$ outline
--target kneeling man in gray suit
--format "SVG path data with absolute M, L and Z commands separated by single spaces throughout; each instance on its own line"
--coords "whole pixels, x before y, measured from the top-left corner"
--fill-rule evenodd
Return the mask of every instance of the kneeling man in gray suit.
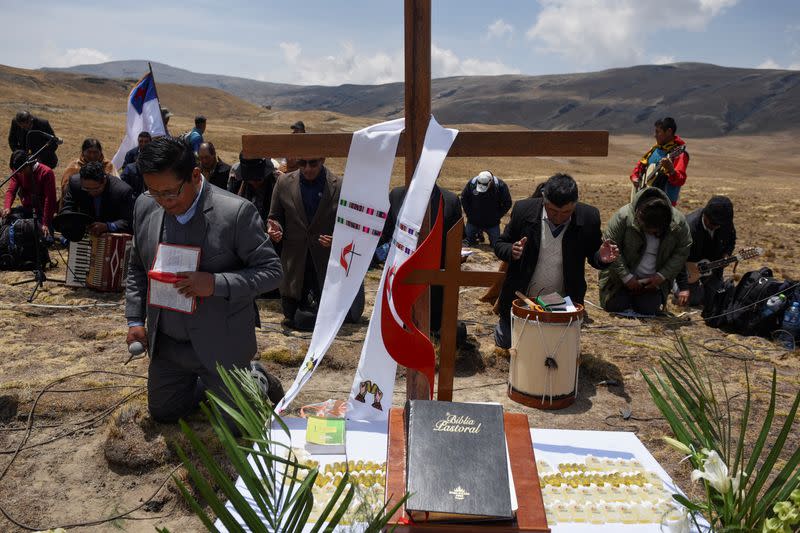
M 202 176 L 191 147 L 184 141 L 167 137 L 154 140 L 141 150 L 137 163 L 148 189 L 136 201 L 133 220 L 134 242 L 130 257 L 126 291 L 126 316 L 129 328 L 127 344 L 137 341 L 149 347 L 148 404 L 151 416 L 159 422 L 174 422 L 190 413 L 205 396 L 206 388 L 223 395 L 226 391 L 216 370 L 217 362 L 227 368 L 248 366 L 257 349 L 255 327 L 260 324 L 254 300 L 257 295 L 276 289 L 282 280 L 281 263 L 263 229 L 263 224 L 255 207 L 242 198 L 210 185 Z M 197 272 L 182 273 L 175 286 L 183 295 L 197 298 L 195 308 L 191 315 L 148 304 L 148 270 L 153 265 L 159 243 L 197 247 L 201 250 Z

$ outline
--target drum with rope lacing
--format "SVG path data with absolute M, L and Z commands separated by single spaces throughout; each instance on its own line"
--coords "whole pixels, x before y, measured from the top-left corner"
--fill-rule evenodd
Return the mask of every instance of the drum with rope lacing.
M 521 299 L 513 301 L 511 312 L 511 333 L 512 341 L 508 390 L 508 397 L 521 404 L 542 409 L 562 409 L 574 403 L 577 390 L 580 347 L 580 328 L 583 320 L 584 306 L 575 303 L 576 311 L 568 312 L 552 312 L 530 309 Z

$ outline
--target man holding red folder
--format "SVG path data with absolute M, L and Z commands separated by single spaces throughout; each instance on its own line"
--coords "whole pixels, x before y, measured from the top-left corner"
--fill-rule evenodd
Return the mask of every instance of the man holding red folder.
M 206 389 L 224 395 L 224 387 L 216 371 L 217 363 L 227 368 L 248 367 L 257 350 L 255 327 L 260 323 L 254 301 L 257 295 L 277 288 L 283 276 L 280 261 L 264 231 L 258 212 L 252 204 L 233 194 L 211 186 L 203 179 L 190 146 L 184 141 L 165 137 L 154 140 L 142 149 L 137 162 L 148 189 L 136 202 L 133 222 L 135 233 L 129 264 L 126 293 L 126 317 L 129 325 L 128 344 L 138 341 L 149 348 L 148 407 L 153 419 L 160 422 L 174 422 L 190 413 L 205 396 Z M 194 251 L 197 266 L 195 270 L 169 269 L 169 260 L 160 257 L 159 268 L 153 268 L 160 248 L 169 247 Z M 193 305 L 171 306 L 153 292 L 158 281 L 165 291 L 176 290 L 175 299 L 194 298 Z M 279 381 L 268 375 L 270 400 L 276 401 L 283 395 Z

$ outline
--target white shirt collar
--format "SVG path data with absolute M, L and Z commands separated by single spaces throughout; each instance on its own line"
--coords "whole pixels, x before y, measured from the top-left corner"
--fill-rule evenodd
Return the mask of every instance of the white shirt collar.
M 188 223 L 194 215 L 200 198 L 202 194 L 205 183 L 205 179 L 201 177 L 201 186 L 192 204 L 188 210 L 184 213 L 180 215 L 176 215 L 176 220 L 182 225 Z

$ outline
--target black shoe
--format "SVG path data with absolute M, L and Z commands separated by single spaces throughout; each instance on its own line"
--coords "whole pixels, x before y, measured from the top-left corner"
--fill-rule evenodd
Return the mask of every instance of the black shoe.
M 284 390 L 282 385 L 278 378 L 269 373 L 259 361 L 251 361 L 250 366 L 250 372 L 253 377 L 258 383 L 261 389 L 262 394 L 270 400 L 275 405 L 284 397 Z
M 306 332 L 313 331 L 317 316 L 315 310 L 310 310 L 298 309 L 295 314 L 292 327 L 297 330 Z
M 458 321 L 456 333 L 456 348 L 464 348 L 467 344 L 467 331 L 466 322 Z

